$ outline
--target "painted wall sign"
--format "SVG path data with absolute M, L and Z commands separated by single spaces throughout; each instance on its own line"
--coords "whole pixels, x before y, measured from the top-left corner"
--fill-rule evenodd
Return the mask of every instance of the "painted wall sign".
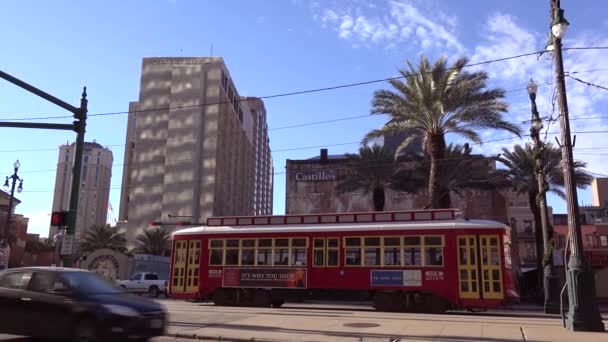
M 371 286 L 422 286 L 421 271 L 419 270 L 407 270 L 403 271 L 397 270 L 371 270 Z
M 444 280 L 444 272 L 442 271 L 426 271 L 425 274 L 425 280 Z
M 295 180 L 298 181 L 314 182 L 317 181 L 337 181 L 337 175 L 336 171 L 332 170 L 317 170 L 315 171 L 299 171 L 295 173 Z
M 306 269 L 296 268 L 278 268 L 280 269 L 271 268 L 252 269 L 246 268 L 225 268 L 223 272 L 223 287 L 261 287 L 284 288 L 306 288 L 307 284 Z

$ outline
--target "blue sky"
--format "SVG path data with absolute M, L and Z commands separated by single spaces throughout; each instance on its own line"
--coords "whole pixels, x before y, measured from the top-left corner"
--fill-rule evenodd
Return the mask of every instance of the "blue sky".
M 208 56 L 212 45 L 215 56 L 223 56 L 241 95 L 262 96 L 390 77 L 409 60 L 416 60 L 422 52 L 433 59 L 443 54 L 451 59 L 466 54 L 475 62 L 540 50 L 545 46 L 548 23 L 548 1 L 461 0 L 329 1 L 288 0 L 280 1 L 193 1 L 179 0 L 100 1 L 94 2 L 5 0 L 0 2 L 0 69 L 37 86 L 76 106 L 83 86 L 89 87 L 89 113 L 126 111 L 129 101 L 138 100 L 141 58 L 155 56 Z M 0 170 L 9 176 L 14 159 L 20 158 L 25 191 L 18 196 L 23 202 L 17 210 L 31 218 L 29 232 L 47 234 L 59 145 L 75 139 L 73 133 L 60 131 L 39 131 L 3 128 L 0 152 Z M 373 91 L 386 86 L 381 83 L 332 91 L 266 100 L 269 128 L 368 114 Z M 382 125 L 384 117 L 370 117 L 321 125 L 271 131 L 272 150 L 359 141 L 368 130 Z M 608 46 L 608 23 L 604 17 L 608 4 L 591 0 L 563 0 L 562 5 L 571 24 L 565 46 Z M 111 147 L 115 157 L 110 202 L 118 215 L 126 123 L 126 114 L 90 118 L 86 138 Z M 544 58 L 529 57 L 482 66 L 492 76 L 490 84 L 512 90 L 523 89 L 531 76 L 542 84 L 552 79 L 551 62 Z M 64 115 L 68 113 L 0 79 L 0 119 Z M 580 72 L 577 77 L 601 85 L 608 85 L 607 50 L 566 52 L 566 70 Z M 571 117 L 602 116 L 608 92 L 568 81 Z M 587 161 L 591 172 L 608 174 L 608 165 L 603 161 L 608 153 L 606 134 L 580 134 L 577 139 L 576 158 Z M 514 122 L 529 119 L 529 106 L 526 91 L 513 91 L 507 96 L 512 109 L 506 116 Z M 285 159 L 300 159 L 318 155 L 318 148 L 273 153 L 276 172 L 284 171 Z M 607 130 L 608 119 L 584 119 L 571 122 L 574 131 Z M 285 177 L 279 173 L 275 178 L 275 214 L 283 214 Z M 542 114 L 551 114 L 551 84 L 539 87 L 538 103 Z M 473 146 L 476 153 L 494 153 L 522 140 L 512 140 Z M 357 151 L 357 144 L 329 146 L 330 154 Z M 483 133 L 485 141 L 507 137 L 508 133 L 488 131 Z M 562 200 L 550 197 L 555 212 L 565 211 Z M 580 191 L 580 200 L 588 205 L 591 201 L 590 191 Z M 48 122 L 72 122 L 68 119 L 55 119 Z M 559 125 L 553 124 L 549 131 L 556 131 Z M 457 137 L 449 137 L 451 141 L 463 142 Z

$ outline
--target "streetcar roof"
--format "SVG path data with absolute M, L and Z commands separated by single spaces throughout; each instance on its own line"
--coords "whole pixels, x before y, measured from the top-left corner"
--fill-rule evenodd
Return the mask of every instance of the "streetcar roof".
M 473 220 L 458 219 L 454 220 L 434 221 L 398 222 L 349 223 L 328 224 L 292 225 L 283 224 L 271 225 L 225 226 L 204 226 L 188 228 L 175 231 L 172 236 L 196 235 L 229 234 L 279 233 L 333 232 L 359 232 L 373 230 L 395 231 L 400 230 L 418 230 L 422 229 L 435 230 L 458 229 L 501 229 L 510 230 L 510 227 L 499 222 L 486 220 Z

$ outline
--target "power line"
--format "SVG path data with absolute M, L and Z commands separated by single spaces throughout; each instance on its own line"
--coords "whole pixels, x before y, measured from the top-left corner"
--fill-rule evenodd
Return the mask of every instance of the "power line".
M 569 74 L 565 74 L 565 76 L 575 80 L 580 83 L 600 89 L 604 90 L 608 90 L 608 88 L 603 86 L 592 83 L 570 75 Z
M 403 79 L 409 77 L 414 77 L 424 75 L 432 72 L 417 73 L 406 76 L 398 76 L 359 82 L 349 83 L 340 85 L 283 93 L 258 97 L 261 99 L 269 99 L 283 97 L 306 94 L 328 91 L 378 83 L 381 83 L 393 80 Z M 146 109 L 131 111 L 135 113 L 170 110 L 175 109 L 183 109 L 200 107 L 225 104 L 232 104 L 231 100 L 224 100 L 219 102 L 191 105 Z M 500 58 L 467 64 L 462 67 L 471 67 L 489 64 L 536 55 L 546 50 L 526 53 Z M 129 111 L 118 111 L 113 112 L 88 114 L 88 117 L 117 115 L 122 115 L 130 113 Z M 72 116 L 47 116 L 49 117 L 31 118 L 26 118 L 29 120 L 41 120 L 61 118 L 72 118 Z M 238 98 L 237 102 L 245 102 L 248 98 Z M 0 121 L 22 120 L 26 119 L 0 119 Z M 587 49 L 602 49 L 600 48 L 590 47 Z M 455 69 L 453 68 L 446 68 L 445 71 Z M 568 48 L 563 49 L 568 51 Z M 521 91 L 519 89 L 515 91 Z

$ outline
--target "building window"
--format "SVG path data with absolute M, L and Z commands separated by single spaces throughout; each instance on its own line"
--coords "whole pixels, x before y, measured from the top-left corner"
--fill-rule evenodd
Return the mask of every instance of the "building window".
M 592 234 L 588 234 L 586 235 L 587 239 L 587 246 L 590 247 L 595 247 L 595 236 Z
M 532 234 L 533 232 L 533 221 L 531 220 L 525 220 L 524 219 L 523 224 L 524 233 L 528 234 Z
M 600 238 L 600 246 L 603 247 L 608 247 L 608 235 L 601 235 Z

